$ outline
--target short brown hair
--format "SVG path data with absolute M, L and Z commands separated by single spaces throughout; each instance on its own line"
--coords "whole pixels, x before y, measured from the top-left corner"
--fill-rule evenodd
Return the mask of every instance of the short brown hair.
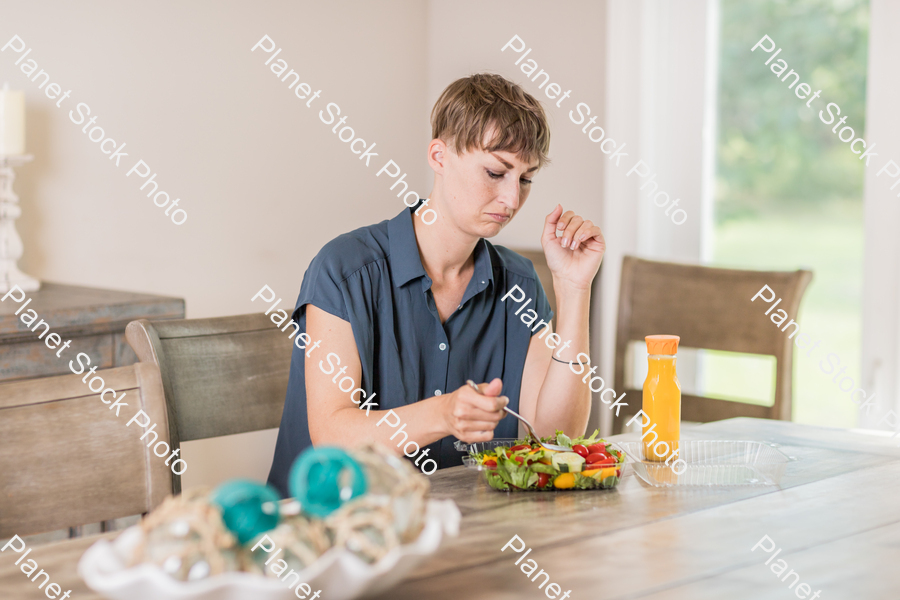
M 444 90 L 434 106 L 431 115 L 432 137 L 441 139 L 458 153 L 467 152 L 474 148 L 489 152 L 498 150 L 512 152 L 527 162 L 537 159 L 540 167 L 550 163 L 549 154 L 550 132 L 545 113 L 539 102 L 519 86 L 496 74 L 479 73 L 454 81 Z M 493 130 L 492 139 L 484 145 L 485 134 Z

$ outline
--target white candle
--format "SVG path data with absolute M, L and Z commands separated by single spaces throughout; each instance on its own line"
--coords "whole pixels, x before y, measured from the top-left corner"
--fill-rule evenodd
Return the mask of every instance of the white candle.
M 0 89 L 0 155 L 25 155 L 25 107 L 23 91 L 9 90 L 5 83 L 3 89 Z

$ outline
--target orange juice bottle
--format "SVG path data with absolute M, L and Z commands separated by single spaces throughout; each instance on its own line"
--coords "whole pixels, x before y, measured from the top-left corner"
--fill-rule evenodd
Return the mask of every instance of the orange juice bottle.
M 643 410 L 650 420 L 643 428 L 644 455 L 646 460 L 658 462 L 668 461 L 671 457 L 677 457 L 676 453 L 680 434 L 681 404 L 681 389 L 676 373 L 675 365 L 679 336 L 669 335 L 651 335 L 645 337 L 648 353 L 648 374 L 643 386 Z

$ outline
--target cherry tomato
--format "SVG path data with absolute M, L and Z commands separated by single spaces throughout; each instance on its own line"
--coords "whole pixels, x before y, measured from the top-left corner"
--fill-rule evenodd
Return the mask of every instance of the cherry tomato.
M 590 454 L 601 453 L 607 453 L 607 446 L 604 444 L 594 444 L 587 447 Z
M 495 459 L 486 459 L 482 462 L 483 466 L 492 467 L 496 467 L 497 463 Z
M 601 461 L 598 463 L 603 466 L 614 465 L 618 462 L 617 461 L 614 457 L 608 457 L 610 458 L 605 458 Z
M 579 455 L 586 458 L 589 454 L 588 450 L 586 446 L 579 444 L 573 445 L 572 451 Z
M 593 464 L 598 463 L 606 458 L 605 454 L 597 453 L 591 453 L 585 458 L 587 464 Z
M 621 477 L 621 470 L 617 469 L 616 471 L 616 475 L 617 477 Z
M 518 463 L 521 464 L 523 464 L 524 460 L 522 456 L 514 456 L 513 459 L 514 460 Z
M 549 483 L 551 479 L 551 475 L 546 473 L 538 473 L 539 479 L 537 484 L 539 488 L 543 488 Z
M 528 449 L 528 450 L 532 449 L 530 445 L 526 445 L 522 444 L 524 445 L 519 445 L 511 447 L 510 450 L 512 452 L 516 452 L 516 451 Z

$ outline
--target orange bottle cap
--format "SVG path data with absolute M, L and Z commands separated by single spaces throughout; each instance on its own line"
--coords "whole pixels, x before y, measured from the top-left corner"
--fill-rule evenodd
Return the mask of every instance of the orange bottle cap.
M 650 335 L 645 337 L 648 353 L 652 355 L 673 355 L 677 354 L 678 344 L 680 340 L 680 336 L 670 335 Z

